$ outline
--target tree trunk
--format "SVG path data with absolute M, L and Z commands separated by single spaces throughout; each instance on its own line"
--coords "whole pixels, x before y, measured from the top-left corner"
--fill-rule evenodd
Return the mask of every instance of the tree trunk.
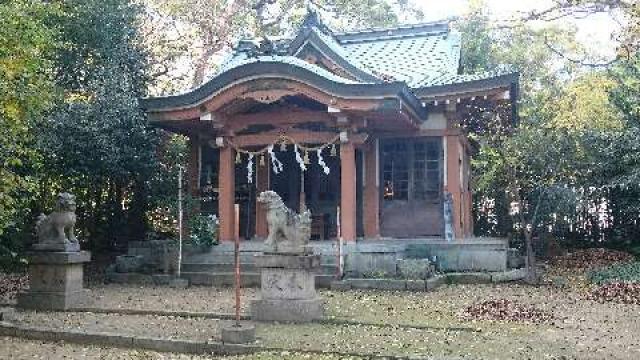
M 538 280 L 538 277 L 536 272 L 535 255 L 532 242 L 533 232 L 530 224 L 527 224 L 524 231 L 525 238 L 526 256 L 525 260 L 527 273 L 525 279 L 526 282 L 530 284 L 537 284 Z

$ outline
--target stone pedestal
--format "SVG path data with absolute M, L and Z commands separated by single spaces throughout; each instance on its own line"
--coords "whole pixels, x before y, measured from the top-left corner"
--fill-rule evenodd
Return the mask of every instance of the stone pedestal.
M 84 293 L 83 288 L 83 263 L 90 261 L 90 253 L 85 251 L 75 252 L 34 252 L 29 255 L 29 269 L 30 289 L 26 292 L 18 295 L 17 306 L 24 309 L 47 310 L 65 310 L 74 307 L 83 300 Z
M 321 319 L 324 313 L 322 300 L 318 297 L 315 288 L 315 279 L 314 272 L 320 265 L 320 255 L 270 254 L 264 254 L 255 256 L 255 265 L 261 269 L 261 299 L 253 301 L 251 306 L 253 319 L 260 321 L 305 322 Z

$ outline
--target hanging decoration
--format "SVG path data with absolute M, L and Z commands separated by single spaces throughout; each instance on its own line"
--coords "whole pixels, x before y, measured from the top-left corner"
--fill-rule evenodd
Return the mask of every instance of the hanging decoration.
M 308 151 L 306 149 L 304 152 L 304 156 L 303 160 L 305 165 L 309 165 L 310 164 Z
M 276 157 L 274 152 L 273 149 L 273 145 L 269 145 L 271 146 L 268 146 L 267 151 L 271 160 L 271 163 L 273 171 L 276 175 L 283 171 L 284 170 L 284 166 L 282 162 Z M 285 148 L 286 150 L 286 145 Z
M 306 171 L 307 168 L 303 158 L 301 156 L 298 149 L 298 145 L 296 144 L 294 144 L 294 151 L 296 160 L 298 163 L 302 171 Z
M 254 156 L 253 154 L 249 154 L 248 162 L 247 167 L 247 179 L 249 184 L 253 183 L 253 160 Z
M 317 149 L 316 152 L 318 160 L 318 165 L 321 166 L 325 175 L 329 175 L 330 171 L 330 169 L 325 162 L 322 155 L 322 149 Z
M 247 177 L 250 184 L 253 180 L 253 166 L 255 157 L 259 157 L 259 166 L 266 166 L 265 156 L 268 156 L 274 173 L 279 174 L 284 171 L 284 165 L 276 156 L 274 150 L 274 146 L 280 144 L 279 150 L 283 152 L 287 150 L 287 145 L 292 143 L 296 161 L 299 165 L 302 171 L 306 171 L 310 162 L 309 152 L 316 152 L 318 159 L 318 165 L 322 167 L 324 173 L 328 175 L 330 171 L 322 156 L 322 151 L 327 148 L 330 148 L 330 155 L 333 157 L 337 156 L 336 143 L 341 140 L 341 136 L 337 135 L 326 143 L 318 146 L 306 146 L 295 141 L 292 138 L 285 135 L 280 135 L 273 143 L 255 151 L 246 150 L 236 146 L 230 139 L 220 140 L 225 142 L 236 151 L 235 163 L 239 165 L 242 161 L 242 154 L 248 155 L 249 164 L 247 166 Z

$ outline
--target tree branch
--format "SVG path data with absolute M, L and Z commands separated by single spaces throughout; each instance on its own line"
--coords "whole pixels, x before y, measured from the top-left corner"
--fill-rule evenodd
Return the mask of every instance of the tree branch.
M 589 62 L 585 60 L 586 56 L 581 59 L 577 59 L 570 57 L 565 54 L 560 50 L 556 48 L 551 44 L 546 36 L 544 36 L 544 44 L 548 47 L 551 52 L 560 57 L 568 61 L 578 65 L 594 68 L 605 68 L 610 66 L 614 64 L 621 59 L 617 57 L 609 61 L 599 63 Z

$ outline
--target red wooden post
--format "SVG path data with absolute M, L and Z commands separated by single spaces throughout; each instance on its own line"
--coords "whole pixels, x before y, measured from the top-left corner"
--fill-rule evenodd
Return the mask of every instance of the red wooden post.
M 240 269 L 240 262 L 239 249 L 240 243 L 238 235 L 235 239 L 234 253 L 235 263 L 235 314 L 236 326 L 240 326 L 240 299 L 241 293 L 240 289 L 241 285 L 240 280 L 241 282 Z
M 340 203 L 341 211 L 341 234 L 345 242 L 354 242 L 356 239 L 356 176 L 355 149 L 353 143 L 342 143 L 340 147 L 341 173 L 341 199 Z
M 235 192 L 235 173 L 234 150 L 230 146 L 220 147 L 219 176 L 219 203 L 218 201 L 220 225 L 219 226 L 219 236 L 221 241 L 233 241 L 235 236 L 235 218 L 234 214 Z

